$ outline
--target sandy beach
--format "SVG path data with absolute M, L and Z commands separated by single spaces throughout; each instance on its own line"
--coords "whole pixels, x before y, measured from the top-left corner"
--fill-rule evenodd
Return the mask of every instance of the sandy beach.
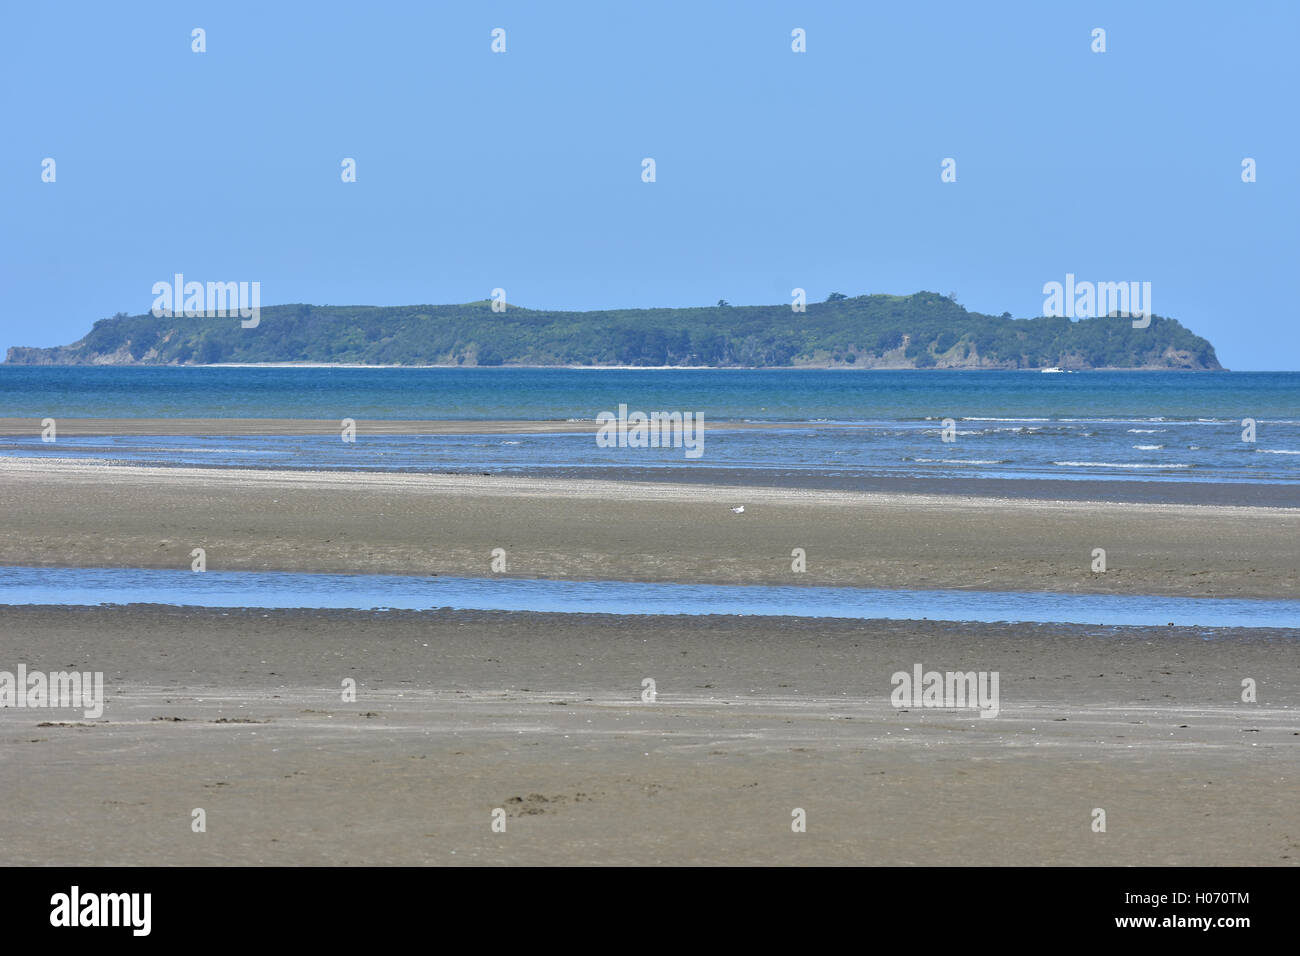
M 4 668 L 104 671 L 108 701 L 98 720 L 70 711 L 0 710 L 0 863 L 135 864 L 549 864 L 1294 864 L 1300 860 L 1300 686 L 1295 632 L 715 617 L 665 618 L 470 612 L 223 611 L 136 605 L 112 608 L 0 607 Z M 138 467 L 13 458 L 0 460 L 0 565 L 188 568 L 191 548 L 206 548 L 208 568 L 488 576 L 492 548 L 504 548 L 514 577 L 1067 591 L 1294 598 L 1300 561 L 1300 512 L 1290 509 L 1037 500 L 547 478 Z M 1000 673 L 1001 713 L 892 706 L 892 673 L 924 668 Z M 1107 549 L 1108 571 L 1090 571 L 1092 548 Z M 790 571 L 794 547 L 807 549 L 807 573 Z M 190 832 L 193 808 L 206 810 L 207 833 Z M 1258 702 L 1241 702 L 1244 678 L 1258 682 Z M 793 810 L 806 811 L 807 833 L 791 832 Z M 1091 830 L 1094 808 L 1108 813 L 1106 833 Z M 496 808 L 506 813 L 506 834 L 490 829 Z M 656 681 L 657 700 L 641 701 L 644 679 Z M 357 681 L 356 701 L 341 698 L 346 678 Z
M 108 700 L 99 721 L 69 711 L 0 710 L 0 861 L 7 863 L 231 864 L 1088 864 L 1294 865 L 1300 858 L 1300 706 L 1293 635 L 1227 630 L 1210 639 L 1196 631 L 719 618 L 702 619 L 470 613 L 202 611 L 139 606 L 131 609 L 0 609 L 7 654 L 37 666 L 105 670 Z M 919 662 L 934 668 L 1000 670 L 1002 710 L 991 720 L 971 710 L 897 709 L 889 703 L 891 673 Z M 1259 680 L 1259 703 L 1240 702 L 1243 677 Z M 350 676 L 359 686 L 356 702 L 341 703 L 340 683 Z M 190 831 L 194 808 L 206 810 L 207 833 Z M 492 810 L 506 811 L 506 833 L 491 832 Z M 790 830 L 795 808 L 806 812 L 807 833 Z M 655 703 L 640 700 L 646 677 L 657 681 Z M 1107 811 L 1106 833 L 1090 828 L 1096 807 Z
M 509 576 L 546 578 L 1165 594 L 1193 596 L 1284 598 L 1300 594 L 1300 510 L 1220 506 L 1056 501 L 841 492 L 822 490 L 507 477 L 143 467 L 0 458 L 0 565 L 189 568 L 193 548 L 204 547 L 209 569 L 487 576 L 493 549 L 505 549 Z M 807 552 L 807 572 L 791 571 L 793 549 Z M 1091 571 L 1094 548 L 1106 550 L 1107 572 Z

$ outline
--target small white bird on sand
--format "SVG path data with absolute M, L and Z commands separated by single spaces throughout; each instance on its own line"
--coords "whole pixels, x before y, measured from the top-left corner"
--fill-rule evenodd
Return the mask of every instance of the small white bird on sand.
M 745 510 L 744 505 L 731 508 L 730 511 L 735 514 L 743 514 Z

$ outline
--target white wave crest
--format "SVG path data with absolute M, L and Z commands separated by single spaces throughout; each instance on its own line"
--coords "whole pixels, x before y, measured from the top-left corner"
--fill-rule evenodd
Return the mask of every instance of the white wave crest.
M 1053 461 L 1054 465 L 1065 467 L 1094 467 L 1140 469 L 1150 468 L 1155 469 L 1169 469 L 1192 468 L 1191 464 L 1182 463 L 1162 464 L 1133 463 L 1086 462 L 1080 461 Z

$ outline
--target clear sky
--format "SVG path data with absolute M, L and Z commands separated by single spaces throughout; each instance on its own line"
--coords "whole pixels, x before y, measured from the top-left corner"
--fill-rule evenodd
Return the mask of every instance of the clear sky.
M 502 286 L 513 305 L 574 309 L 788 302 L 796 285 L 817 302 L 828 294 L 954 292 L 968 309 L 1041 315 L 1044 283 L 1073 274 L 1082 281 L 1151 281 L 1153 307 L 1210 339 L 1230 369 L 1299 369 L 1300 157 L 1300 2 L 938 3 L 605 2 L 7 3 L 0 14 L 0 229 L 0 346 L 67 344 L 111 313 L 149 311 L 152 284 L 180 272 L 198 281 L 260 281 L 263 303 L 394 304 L 470 302 Z M 806 30 L 807 53 L 791 52 L 792 29 Z M 1243 158 L 1257 161 L 1257 183 L 1242 183 Z M 341 182 L 343 158 L 356 159 L 357 182 Z M 206 30 L 206 53 L 191 52 L 193 27 Z M 941 162 L 955 159 L 957 182 L 941 183 Z M 506 29 L 506 53 L 493 54 L 491 31 Z M 641 181 L 644 157 L 656 160 L 656 183 Z M 1092 52 L 1094 28 L 1106 29 L 1106 53 Z M 55 159 L 55 183 L 41 182 L 44 158 Z

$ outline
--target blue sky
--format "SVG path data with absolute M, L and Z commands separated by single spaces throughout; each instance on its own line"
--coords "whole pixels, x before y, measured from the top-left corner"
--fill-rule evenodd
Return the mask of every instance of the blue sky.
M 474 301 L 503 286 L 513 305 L 574 309 L 786 302 L 797 285 L 815 302 L 829 294 L 956 292 L 963 306 L 988 313 L 1041 314 L 1045 281 L 1151 281 L 1154 308 L 1212 340 L 1224 365 L 1238 369 L 1300 369 L 1300 324 L 1293 285 L 1300 260 L 1300 146 L 1294 102 L 1300 86 L 1300 3 L 1188 3 L 553 3 L 10 3 L 0 15 L 3 140 L 0 149 L 0 346 L 67 344 L 105 315 L 149 311 L 152 284 L 182 271 L 189 280 L 262 282 L 262 303 L 396 304 Z M 356 158 L 357 183 L 340 181 L 342 158 Z M 506 54 L 490 52 L 492 28 L 506 29 Z M 1258 182 L 1241 182 L 1242 158 L 1256 159 Z M 191 52 L 192 28 L 206 29 L 207 53 Z M 793 28 L 807 31 L 807 53 L 790 52 Z M 940 182 L 940 162 L 956 159 L 957 182 Z M 656 160 L 657 182 L 641 182 L 642 158 Z M 55 158 L 57 182 L 41 182 L 43 158 Z M 1106 29 L 1106 53 L 1090 50 L 1095 27 Z

